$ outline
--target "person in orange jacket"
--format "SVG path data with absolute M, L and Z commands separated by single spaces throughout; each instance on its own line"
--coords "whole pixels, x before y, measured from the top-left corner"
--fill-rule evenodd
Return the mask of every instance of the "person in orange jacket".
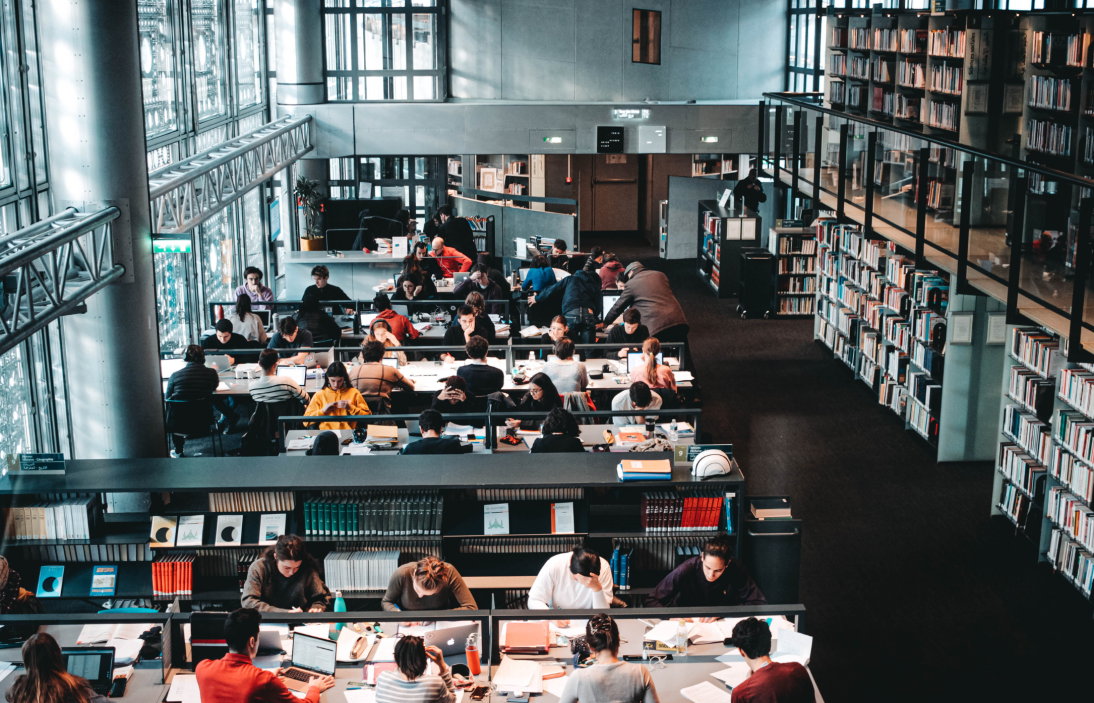
M 467 257 L 455 248 L 445 246 L 444 239 L 440 237 L 437 237 L 432 240 L 431 249 L 432 256 L 438 259 L 446 278 L 452 278 L 455 272 L 465 272 L 469 271 L 472 264 L 471 259 Z

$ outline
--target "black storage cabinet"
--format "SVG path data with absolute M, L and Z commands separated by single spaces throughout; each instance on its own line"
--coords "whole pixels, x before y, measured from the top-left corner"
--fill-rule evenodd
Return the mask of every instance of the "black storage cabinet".
M 742 250 L 740 264 L 740 290 L 738 310 L 743 317 L 755 318 L 759 317 L 768 318 L 777 310 L 775 275 L 776 257 L 766 249 L 749 247 Z

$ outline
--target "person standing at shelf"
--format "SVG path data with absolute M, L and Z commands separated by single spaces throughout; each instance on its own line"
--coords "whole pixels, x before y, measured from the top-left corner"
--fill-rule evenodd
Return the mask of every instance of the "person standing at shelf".
M 674 393 L 677 389 L 674 374 L 668 365 L 658 362 L 657 357 L 661 352 L 661 347 L 657 337 L 649 337 L 643 342 L 642 351 L 642 363 L 631 372 L 630 377 L 632 384 L 636 382 L 644 382 L 651 388 L 671 389 Z
M 279 321 L 278 332 L 273 335 L 268 342 L 267 349 L 278 350 L 283 364 L 296 365 L 304 364 L 308 353 L 305 350 L 294 355 L 288 350 L 299 349 L 307 349 L 313 347 L 313 338 L 311 332 L 299 326 L 293 317 L 284 317 Z
M 467 219 L 454 216 L 452 205 L 443 205 L 438 211 L 441 223 L 438 233 L 449 245 L 471 261 L 475 261 L 478 253 L 476 248 L 473 229 Z
M 720 534 L 706 540 L 701 555 L 688 559 L 664 578 L 646 599 L 644 607 L 712 607 L 746 605 L 765 605 L 767 601 L 739 560 L 731 558 L 732 542 L 728 536 Z M 702 618 L 703 622 L 712 622 L 716 618 Z
M 208 659 L 199 663 L 195 670 L 196 677 L 202 703 L 294 703 L 299 700 L 284 684 L 279 677 L 280 670 L 273 672 L 255 667 L 252 660 L 257 656 L 261 617 L 261 613 L 255 610 L 241 608 L 230 613 L 225 623 L 224 633 L 229 653 L 220 659 Z M 335 682 L 333 676 L 313 676 L 309 681 L 309 687 L 303 699 L 306 703 L 318 703 L 322 692 L 332 688 Z
M 333 362 L 327 366 L 323 387 L 314 394 L 305 412 L 305 416 L 321 416 L 334 417 L 372 414 L 360 391 L 352 386 L 347 369 L 342 362 Z M 357 421 L 325 421 L 319 423 L 319 430 L 355 429 L 357 425 Z
M 798 662 L 775 662 L 770 659 L 771 633 L 767 623 L 752 617 L 739 622 L 734 626 L 731 639 L 726 643 L 737 647 L 752 673 L 744 682 L 733 688 L 731 699 L 733 703 L 811 703 L 816 700 L 816 692 L 809 672 Z
M 472 260 L 453 247 L 446 246 L 444 238 L 439 236 L 432 240 L 431 247 L 431 255 L 444 271 L 444 277 L 451 278 L 455 272 L 468 272 L 471 266 Z
M 281 535 L 249 568 L 241 599 L 244 608 L 273 612 L 302 612 L 319 613 L 328 610 L 332 600 L 330 592 L 321 579 L 317 561 L 307 552 L 303 539 L 296 535 Z
M 467 394 L 477 397 L 484 397 L 502 390 L 505 380 L 505 371 L 489 364 L 486 359 L 489 349 L 489 343 L 482 337 L 475 335 L 470 338 L 465 347 L 469 362 L 457 368 L 456 375 L 465 379 L 466 383 Z
M 544 610 L 553 609 L 609 609 L 613 596 L 613 583 L 610 565 L 594 550 L 584 547 L 576 547 L 569 553 L 558 554 L 550 558 L 539 572 L 528 594 L 528 608 Z M 568 619 L 556 622 L 559 627 L 568 627 Z
M 376 703 L 456 703 L 456 695 L 449 668 L 440 649 L 433 646 L 426 647 L 421 637 L 410 635 L 399 639 L 394 648 L 394 658 L 398 670 L 384 670 L 376 677 L 375 698 Z M 430 659 L 437 667 L 439 675 L 426 673 Z
M 627 391 L 622 391 L 613 398 L 611 409 L 615 411 L 628 411 L 639 412 L 649 410 L 659 410 L 662 406 L 662 398 L 657 394 L 652 392 L 646 383 L 639 381 L 633 383 Z M 630 416 L 612 416 L 613 425 L 620 427 L 631 425 L 645 425 L 645 417 L 637 414 Z
M 611 617 L 605 614 L 596 614 L 586 623 L 586 642 L 596 659 L 596 665 L 586 668 L 576 669 L 568 679 L 560 697 L 560 703 L 592 703 L 602 701 L 610 701 L 622 703 L 660 703 L 649 669 L 639 664 L 621 662 L 618 657 L 621 640 L 617 624 Z
M 6 700 L 10 703 L 107 703 L 108 699 L 92 690 L 87 679 L 70 674 L 66 669 L 60 646 L 51 634 L 45 632 L 31 635 L 22 645 L 21 657 L 26 673 L 17 676 L 6 693 Z
M 760 203 L 766 202 L 767 198 L 762 185 L 758 178 L 758 172 L 756 168 L 751 168 L 747 177 L 739 182 L 733 190 L 733 195 L 735 199 L 742 199 L 746 207 L 754 212 L 758 210 Z
M 623 314 L 622 325 L 613 325 L 608 332 L 608 344 L 631 344 L 640 345 L 650 336 L 648 328 L 641 323 L 641 313 L 635 308 L 629 308 Z M 624 360 L 630 351 L 640 351 L 641 347 L 628 347 L 620 349 L 616 356 Z
M 443 430 L 446 423 L 441 413 L 433 409 L 426 409 L 419 416 L 419 427 L 422 439 L 410 442 L 401 449 L 400 454 L 407 455 L 448 454 L 459 454 L 471 452 L 474 448 L 470 445 L 464 446 L 456 437 L 441 437 L 440 434 Z M 438 393 L 439 396 L 449 390 L 451 386 L 447 386 Z M 452 380 L 463 381 L 454 376 Z M 437 403 L 436 396 L 433 404 Z
M 257 303 L 265 301 L 274 301 L 272 290 L 268 287 L 261 284 L 263 274 L 261 270 L 252 266 L 248 266 L 244 272 L 244 276 L 246 283 L 237 287 L 234 292 L 237 299 L 241 295 L 247 295 L 253 303 Z M 269 306 L 255 305 L 254 310 L 268 310 Z
M 427 556 L 419 561 L 402 565 L 394 571 L 381 604 L 384 611 L 448 610 L 476 610 L 478 606 L 471 593 L 457 570 L 451 565 L 434 556 Z
M 549 412 L 542 425 L 542 437 L 535 440 L 529 453 L 576 453 L 586 451 L 580 439 L 580 429 L 573 415 L 562 407 L 556 407 Z

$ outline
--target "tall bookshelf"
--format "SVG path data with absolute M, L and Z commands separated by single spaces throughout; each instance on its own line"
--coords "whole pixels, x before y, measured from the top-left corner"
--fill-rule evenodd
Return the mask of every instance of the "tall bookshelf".
M 776 259 L 776 279 L 777 315 L 783 317 L 811 316 L 815 313 L 817 273 L 817 242 L 815 228 L 776 226 L 770 230 L 768 240 Z

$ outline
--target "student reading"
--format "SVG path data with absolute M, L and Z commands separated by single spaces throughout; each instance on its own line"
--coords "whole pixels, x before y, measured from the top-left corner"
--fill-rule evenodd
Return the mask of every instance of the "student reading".
M 87 679 L 71 675 L 66 671 L 60 647 L 55 639 L 48 633 L 32 634 L 22 646 L 21 657 L 26 673 L 17 676 L 6 693 L 6 700 L 10 703 L 107 703 L 107 698 L 93 692 Z
M 432 646 L 426 647 L 421 637 L 411 635 L 400 638 L 394 648 L 394 659 L 398 670 L 384 670 L 376 676 L 375 703 L 454 703 L 457 699 L 450 671 L 439 648 Z M 440 675 L 427 674 L 430 659 L 436 666 Z
M 618 657 L 621 640 L 617 624 L 611 617 L 605 614 L 595 614 L 586 624 L 586 643 L 595 655 L 596 665 L 587 668 L 575 669 L 567 681 L 560 698 L 560 703 L 596 703 L 602 701 L 610 701 L 614 703 L 658 703 L 659 699 L 649 669 L 639 664 L 621 662 Z
M 295 535 L 282 535 L 249 568 L 242 595 L 242 607 L 264 611 L 285 612 L 325 612 L 333 598 L 321 578 L 317 562 L 306 550 L 303 539 Z
M 204 660 L 197 665 L 195 672 L 202 703 L 236 703 L 243 701 L 250 703 L 295 703 L 299 700 L 284 684 L 279 677 L 280 670 L 273 672 L 258 668 L 252 662 L 257 655 L 261 617 L 261 613 L 243 608 L 230 613 L 225 623 L 224 634 L 229 653 L 217 660 Z M 330 676 L 313 676 L 309 681 L 309 687 L 303 699 L 307 703 L 318 703 L 322 692 L 334 687 L 334 678 Z
M 478 606 L 458 571 L 451 565 L 433 556 L 427 556 L 420 560 L 400 566 L 393 573 L 381 604 L 384 611 L 441 610 L 451 609 L 475 610 Z
M 731 558 L 732 548 L 730 539 L 724 535 L 717 535 L 706 540 L 701 555 L 687 560 L 665 577 L 646 599 L 645 607 L 688 607 L 758 605 L 766 604 L 765 598 L 740 562 Z
M 528 594 L 528 609 L 609 609 L 613 595 L 613 580 L 610 566 L 597 552 L 589 548 L 577 547 L 572 552 L 556 555 L 550 558 L 539 572 Z
M 751 671 L 750 677 L 732 690 L 732 703 L 810 703 L 817 699 L 810 673 L 798 662 L 773 662 L 770 657 L 771 633 L 767 623 L 752 617 L 739 622 L 734 626 L 731 638 L 726 643 L 737 647 Z

